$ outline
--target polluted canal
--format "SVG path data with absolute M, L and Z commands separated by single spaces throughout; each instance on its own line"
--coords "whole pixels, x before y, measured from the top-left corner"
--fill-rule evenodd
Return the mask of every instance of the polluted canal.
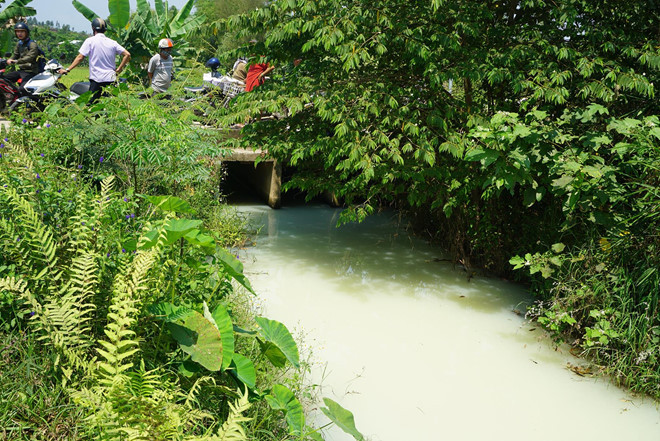
M 361 224 L 350 224 L 335 228 L 340 211 L 320 204 L 273 209 L 260 205 L 237 206 L 260 229 L 255 246 L 242 251 L 240 256 L 265 316 L 285 323 L 290 330 L 304 339 L 302 351 L 310 354 L 315 364 L 308 382 L 320 385 L 319 396 L 332 398 L 354 413 L 357 428 L 371 441 L 502 440 L 613 440 L 660 441 L 660 412 L 655 402 L 635 397 L 604 380 L 578 375 L 568 368 L 585 364 L 562 349 L 555 349 L 538 327 L 522 318 L 531 297 L 517 284 L 478 276 L 468 281 L 465 272 L 446 261 L 440 250 L 410 236 L 403 223 L 394 213 L 374 215 Z M 325 433 L 326 440 L 341 441 L 353 439 L 336 427 Z

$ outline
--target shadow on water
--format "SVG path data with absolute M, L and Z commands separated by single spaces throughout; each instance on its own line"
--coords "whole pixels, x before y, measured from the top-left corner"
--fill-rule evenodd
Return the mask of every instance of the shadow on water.
M 469 282 L 465 271 L 447 261 L 442 251 L 411 235 L 406 221 L 392 212 L 385 212 L 369 217 L 361 223 L 350 223 L 337 227 L 341 210 L 317 203 L 305 205 L 298 201 L 275 211 L 259 206 L 246 206 L 241 210 L 249 213 L 255 227 L 263 226 L 261 233 L 256 239 L 259 249 L 268 249 L 269 258 L 291 265 L 299 265 L 302 271 L 317 271 L 321 277 L 332 282 L 338 292 L 345 292 L 367 302 L 384 296 L 405 294 L 420 299 L 431 297 L 450 300 L 461 307 L 484 313 L 491 313 L 512 310 L 524 312 L 529 299 L 522 289 L 513 284 L 487 278 L 473 277 Z M 388 286 L 386 290 L 369 290 L 369 286 Z M 355 284 L 366 285 L 367 289 L 353 290 Z

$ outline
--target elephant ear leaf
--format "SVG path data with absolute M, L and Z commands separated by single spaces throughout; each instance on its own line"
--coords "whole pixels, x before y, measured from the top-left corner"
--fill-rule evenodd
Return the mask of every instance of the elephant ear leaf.
M 223 351 L 222 369 L 225 370 L 230 364 L 234 355 L 234 334 L 232 320 L 226 308 L 222 305 L 218 305 L 212 313 L 212 317 L 220 333 L 222 341 Z M 255 387 L 253 385 L 249 387 Z
M 240 354 L 236 353 L 232 357 L 231 367 L 233 370 L 229 372 L 250 388 L 254 388 L 256 383 L 256 373 L 254 365 L 250 359 Z
M 276 367 L 283 367 L 287 359 L 295 368 L 299 368 L 299 353 L 296 343 L 285 325 L 277 321 L 268 319 L 261 317 L 256 317 L 255 320 L 260 328 L 260 334 L 264 341 L 260 341 L 260 345 L 263 353 Z
M 305 419 L 302 406 L 299 401 L 289 389 L 282 385 L 276 384 L 272 389 L 270 394 L 265 397 L 267 402 L 273 410 L 282 410 L 285 414 L 290 433 L 300 437 L 305 427 Z
M 215 261 L 223 266 L 227 274 L 254 294 L 255 293 L 249 282 L 249 281 L 243 273 L 243 265 L 235 256 L 225 249 L 221 247 L 216 247 Z
M 345 432 L 353 436 L 357 441 L 363 441 L 364 437 L 356 428 L 353 414 L 334 401 L 328 398 L 322 399 L 328 408 L 322 407 L 321 409 L 324 414 Z
M 191 356 L 191 359 L 211 371 L 219 371 L 222 367 L 223 352 L 222 339 L 219 331 L 214 324 L 197 311 L 190 311 L 187 315 L 172 322 L 167 322 L 167 326 L 170 330 L 174 339 L 178 342 L 182 350 Z

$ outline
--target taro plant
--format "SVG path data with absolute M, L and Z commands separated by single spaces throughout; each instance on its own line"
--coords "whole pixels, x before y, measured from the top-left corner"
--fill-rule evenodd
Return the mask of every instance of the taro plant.
M 114 190 L 114 176 L 104 178 L 99 192 L 80 180 L 74 181 L 76 187 L 61 191 L 62 175 L 41 156 L 14 145 L 3 146 L 0 180 L 0 292 L 11 304 L 21 322 L 28 320 L 30 330 L 54 353 L 55 374 L 77 407 L 86 416 L 78 431 L 86 437 L 96 436 L 108 440 L 165 439 L 194 440 L 248 439 L 244 424 L 251 419 L 250 410 L 254 401 L 265 400 L 277 411 L 285 410 L 290 432 L 300 438 L 316 437 L 314 429 L 299 430 L 300 417 L 292 417 L 303 408 L 279 386 L 263 390 L 257 379 L 266 359 L 273 367 L 300 366 L 297 345 L 284 324 L 261 317 L 254 318 L 254 326 L 238 325 L 232 317 L 230 304 L 223 293 L 224 281 L 231 280 L 252 291 L 237 258 L 218 246 L 197 220 L 178 217 L 191 213 L 188 203 L 173 196 L 143 197 L 147 205 L 138 216 L 124 215 L 129 199 Z M 327 414 L 357 434 L 346 418 L 346 411 L 329 404 Z M 182 273 L 187 277 L 216 280 L 198 288 L 201 296 L 192 295 Z M 238 339 L 254 340 L 262 351 L 259 357 L 241 353 L 244 346 Z M 216 394 L 225 405 L 218 408 L 207 404 L 203 397 Z M 165 325 L 159 328 L 153 312 Z M 288 405 L 281 407 L 282 396 L 286 396 Z

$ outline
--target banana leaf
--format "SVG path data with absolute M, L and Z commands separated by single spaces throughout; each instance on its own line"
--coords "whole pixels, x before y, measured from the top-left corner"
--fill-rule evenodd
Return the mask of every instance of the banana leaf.
M 78 1 L 77 0 L 73 0 L 72 3 L 75 8 L 86 18 L 91 22 L 94 18 L 100 17 L 100 16 L 90 9 Z
M 108 7 L 110 14 L 109 19 L 110 23 L 118 29 L 122 29 L 126 28 L 130 18 L 130 5 L 129 0 L 108 0 Z

